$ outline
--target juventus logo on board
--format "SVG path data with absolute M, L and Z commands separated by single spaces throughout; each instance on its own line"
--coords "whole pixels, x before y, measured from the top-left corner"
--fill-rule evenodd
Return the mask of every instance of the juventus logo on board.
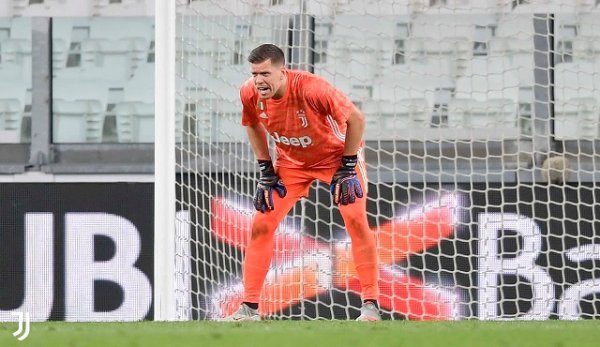
M 299 110 L 296 112 L 301 122 L 301 124 L 303 128 L 307 128 L 308 126 L 308 121 L 305 113 L 304 110 Z

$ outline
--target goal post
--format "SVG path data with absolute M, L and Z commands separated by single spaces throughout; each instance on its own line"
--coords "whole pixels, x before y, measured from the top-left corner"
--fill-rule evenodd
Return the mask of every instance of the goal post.
M 252 48 L 267 41 L 283 47 L 289 67 L 315 72 L 346 93 L 363 112 L 367 121 L 365 135 L 369 187 L 367 201 L 369 224 L 377 239 L 381 294 L 379 301 L 385 318 L 420 320 L 489 319 L 561 319 L 600 318 L 600 227 L 595 217 L 600 215 L 599 163 L 600 103 L 600 10 L 594 1 L 538 0 L 527 1 L 467 0 L 430 1 L 410 0 L 357 1 L 353 0 L 177 0 L 156 3 L 156 57 L 155 318 L 159 320 L 217 319 L 235 311 L 242 298 L 242 261 L 249 237 L 258 167 L 242 126 L 239 87 L 250 75 L 246 57 Z M 296 205 L 276 231 L 273 259 L 262 292 L 260 308 L 262 316 L 273 319 L 354 319 L 360 311 L 360 287 L 353 264 L 350 242 L 337 209 L 332 204 L 326 181 L 313 184 L 309 196 Z
M 175 25 L 176 1 L 155 1 L 155 82 L 155 169 L 154 194 L 155 198 L 154 211 L 154 320 L 176 320 L 175 284 L 175 208 L 176 204 L 175 185 L 176 168 L 175 163 L 175 135 L 176 130 L 175 113 L 175 35 Z

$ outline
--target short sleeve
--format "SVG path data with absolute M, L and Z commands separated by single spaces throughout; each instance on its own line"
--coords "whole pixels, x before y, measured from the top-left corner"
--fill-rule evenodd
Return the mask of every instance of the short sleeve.
M 335 119 L 341 122 L 345 122 L 349 118 L 355 107 L 354 105 L 347 95 L 336 88 L 323 78 L 319 77 L 315 77 L 311 82 L 309 87 L 305 89 L 305 100 L 321 113 L 331 115 Z
M 247 126 L 259 123 L 258 115 L 256 109 L 256 102 L 253 91 L 254 91 L 253 86 L 249 85 L 248 83 L 244 83 L 240 89 L 240 97 L 242 105 L 242 125 Z

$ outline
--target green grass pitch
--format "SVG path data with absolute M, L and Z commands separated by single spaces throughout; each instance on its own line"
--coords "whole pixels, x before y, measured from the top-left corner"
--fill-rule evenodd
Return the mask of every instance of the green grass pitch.
M 600 346 L 600 321 L 499 321 L 491 322 L 469 321 L 441 322 L 392 321 L 374 322 L 332 321 L 272 321 L 233 323 L 197 321 L 193 322 L 154 322 L 147 321 L 128 323 L 86 323 L 54 322 L 32 323 L 29 337 L 19 342 L 11 333 L 17 329 L 17 323 L 1 323 L 0 328 L 0 347 L 16 346 L 83 347 L 88 346 L 109 347 L 132 346 L 146 347 L 213 346 L 243 346 L 277 347 L 290 346 L 315 347 L 352 346 L 365 347 L 369 346 L 444 347 L 458 346 L 462 347 L 477 346 L 493 347 L 526 346 L 572 347 Z

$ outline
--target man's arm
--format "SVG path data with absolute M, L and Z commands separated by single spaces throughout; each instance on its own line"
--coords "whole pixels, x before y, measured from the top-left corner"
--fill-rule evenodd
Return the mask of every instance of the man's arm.
M 247 133 L 250 144 L 255 154 L 257 160 L 271 160 L 266 135 L 263 126 L 259 123 L 257 123 L 252 125 L 246 126 Z
M 347 121 L 347 126 L 344 151 L 343 156 L 351 156 L 356 155 L 361 143 L 365 127 L 365 119 L 363 114 L 358 108 L 354 107 L 352 112 Z

